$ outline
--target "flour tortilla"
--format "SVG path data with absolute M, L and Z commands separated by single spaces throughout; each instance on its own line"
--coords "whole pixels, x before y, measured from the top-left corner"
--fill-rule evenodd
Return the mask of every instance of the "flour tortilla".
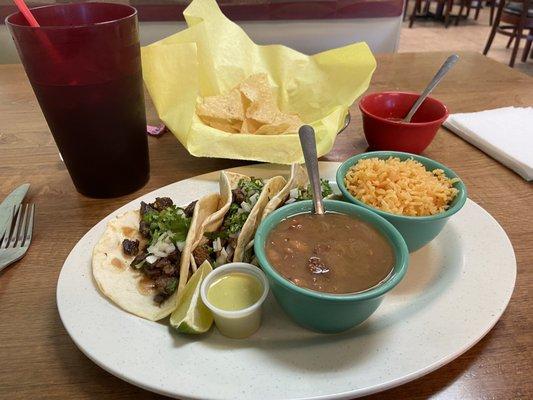
M 289 179 L 285 185 L 268 203 L 265 207 L 262 215 L 261 220 L 265 218 L 272 212 L 284 204 L 287 200 L 289 196 L 291 190 L 295 188 L 305 188 L 308 184 L 309 181 L 306 169 L 300 164 L 291 164 L 291 174 Z
M 283 188 L 287 181 L 281 176 L 276 176 L 267 180 L 256 203 L 253 207 L 237 239 L 237 242 L 232 262 L 239 262 L 244 261 L 245 248 L 253 239 L 257 228 L 262 219 L 261 218 L 265 207 L 270 200 Z M 229 186 L 230 194 L 232 189 L 236 188 L 239 181 L 244 176 L 230 172 L 222 172 L 226 176 L 225 187 L 221 187 L 221 192 L 222 194 Z M 243 178 L 250 180 L 249 176 Z
M 109 222 L 104 233 L 94 248 L 93 252 L 92 265 L 93 276 L 100 291 L 122 309 L 140 317 L 154 321 L 161 319 L 169 315 L 177 306 L 181 295 L 188 280 L 192 245 L 197 232 L 201 227 L 206 218 L 217 210 L 220 196 L 216 194 L 211 194 L 200 199 L 196 204 L 180 262 L 180 276 L 178 286 L 173 295 L 160 305 L 155 304 L 153 290 L 140 284 L 144 274 L 131 268 L 130 264 L 134 257 L 125 255 L 122 250 L 122 243 L 125 238 L 140 241 L 140 247 L 144 247 L 146 241 L 139 233 L 140 214 L 138 210 L 126 212 L 116 217 Z
M 237 188 L 238 183 L 241 179 L 250 180 L 248 176 L 236 173 L 222 171 L 219 177 L 220 199 L 219 207 L 217 211 L 206 218 L 203 224 L 202 229 L 198 236 L 199 236 L 195 242 L 197 245 L 204 233 L 217 231 L 223 223 L 224 218 L 230 207 L 232 202 L 232 190 Z
M 222 225 L 224 218 L 230 207 L 232 202 L 232 184 L 228 184 L 227 178 L 223 172 L 220 173 L 219 180 L 220 193 L 219 200 L 218 209 L 212 213 L 203 221 L 202 225 L 198 230 L 191 246 L 190 257 L 190 263 L 192 271 L 196 271 L 198 267 L 192 254 L 196 247 L 205 241 L 204 236 L 205 233 L 217 231 Z M 250 179 L 249 177 L 240 174 L 234 173 L 234 179 L 236 180 L 234 189 L 238 183 L 241 178 Z
M 279 191 L 286 184 L 286 180 L 281 176 L 276 176 L 265 181 L 263 189 L 249 215 L 238 237 L 236 246 L 232 261 L 237 262 L 243 261 L 245 250 L 252 241 L 257 227 L 261 221 L 261 216 L 266 205 Z M 221 206 L 218 211 L 206 219 L 201 232 L 191 248 L 191 254 L 198 245 L 204 241 L 204 234 L 217 231 L 221 226 L 225 216 L 231 205 L 233 199 L 232 190 L 237 188 L 240 180 L 252 180 L 249 176 L 227 171 L 222 171 L 219 178 Z M 194 259 L 191 255 L 191 262 L 193 266 L 195 270 L 195 264 Z

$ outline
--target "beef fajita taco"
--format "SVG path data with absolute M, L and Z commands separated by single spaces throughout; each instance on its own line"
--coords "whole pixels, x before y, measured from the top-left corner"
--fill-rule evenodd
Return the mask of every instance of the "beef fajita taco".
M 207 260 L 215 267 L 229 262 L 250 261 L 251 256 L 244 253 L 250 248 L 249 244 L 252 240 L 266 205 L 286 184 L 285 178 L 278 176 L 265 180 L 230 172 L 222 171 L 220 178 L 220 193 L 223 204 L 219 211 L 206 219 L 201 233 L 192 247 L 192 259 L 193 269 Z
M 201 198 L 184 208 L 174 205 L 170 198 L 157 198 L 154 202 L 149 204 L 142 202 L 139 210 L 129 211 L 115 218 L 109 222 L 105 231 L 93 250 L 92 269 L 94 278 L 101 292 L 120 307 L 131 313 L 149 320 L 158 320 L 167 316 L 176 308 L 181 294 L 190 274 L 191 247 L 206 218 L 218 210 L 220 195 L 212 194 Z

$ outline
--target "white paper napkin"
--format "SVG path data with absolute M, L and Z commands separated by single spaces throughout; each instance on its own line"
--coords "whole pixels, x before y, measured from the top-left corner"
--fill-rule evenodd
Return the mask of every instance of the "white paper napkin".
M 515 106 L 470 113 L 451 114 L 445 122 L 444 126 L 520 175 L 525 179 L 529 181 L 533 180 L 533 107 L 520 108 Z

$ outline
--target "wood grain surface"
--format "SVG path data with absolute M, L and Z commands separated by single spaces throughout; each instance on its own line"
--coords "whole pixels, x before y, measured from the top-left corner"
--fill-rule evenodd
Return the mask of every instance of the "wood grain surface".
M 151 178 L 145 187 L 131 195 L 109 200 L 89 199 L 75 192 L 21 65 L 0 66 L 0 200 L 19 184 L 31 182 L 28 200 L 37 203 L 36 227 L 33 243 L 26 257 L 0 274 L 0 399 L 151 399 L 160 397 L 124 382 L 95 365 L 77 349 L 63 327 L 57 312 L 55 294 L 57 278 L 64 260 L 72 248 L 85 232 L 114 209 L 147 192 L 176 181 L 211 171 L 246 164 L 238 161 L 191 157 L 170 133 L 159 139 L 150 138 Z M 454 169 L 465 181 L 471 198 L 491 213 L 507 232 L 515 249 L 518 266 L 518 276 L 515 290 L 507 310 L 491 332 L 470 350 L 451 363 L 424 377 L 400 387 L 369 397 L 375 399 L 533 399 L 532 360 L 533 335 L 532 324 L 533 306 L 529 298 L 533 285 L 533 192 L 531 184 L 448 131 L 441 129 L 434 141 L 424 154 Z M 452 112 L 468 112 L 505 106 L 533 106 L 533 79 L 478 54 L 462 53 L 460 61 L 435 91 L 434 96 L 446 103 Z M 377 57 L 378 65 L 369 92 L 388 90 L 421 91 L 448 54 L 440 53 L 405 53 Z M 334 148 L 324 159 L 341 161 L 366 149 L 359 110 L 356 103 L 352 108 L 352 124 L 339 136 Z M 148 113 L 150 122 L 157 122 L 156 114 L 149 103 Z

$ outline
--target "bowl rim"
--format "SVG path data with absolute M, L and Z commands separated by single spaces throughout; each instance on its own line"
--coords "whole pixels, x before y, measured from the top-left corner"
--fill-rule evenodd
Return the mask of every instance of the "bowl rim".
M 378 95 L 389 94 L 412 95 L 417 97 L 421 94 L 413 92 L 397 91 L 384 91 L 382 92 L 375 92 L 367 94 L 361 98 L 358 105 L 362 113 L 383 122 L 389 123 L 393 125 L 414 126 L 419 126 L 417 127 L 432 125 L 439 123 L 440 125 L 449 115 L 449 111 L 446 105 L 442 102 L 434 97 L 428 96 L 424 101 L 430 100 L 435 102 L 439 105 L 444 108 L 444 114 L 441 118 L 430 121 L 420 122 L 409 122 L 397 121 L 389 119 L 384 118 L 376 115 L 372 113 L 365 108 L 363 102 L 368 98 Z
M 336 177 L 336 184 L 346 200 L 370 210 L 387 219 L 402 222 L 429 222 L 447 218 L 455 214 L 466 204 L 467 192 L 466 186 L 463 181 L 453 170 L 434 160 L 426 157 L 406 152 L 390 151 L 375 151 L 358 154 L 349 158 L 342 163 L 337 170 Z M 458 189 L 457 200 L 452 206 L 443 212 L 437 214 L 426 216 L 408 216 L 390 213 L 371 206 L 357 199 L 349 192 L 344 183 L 344 178 L 348 169 L 360 160 L 373 157 L 384 159 L 391 157 L 398 157 L 403 160 L 411 158 L 422 163 L 427 170 L 425 163 L 432 163 L 436 165 L 436 169 L 442 169 L 448 178 L 457 178 L 461 180 L 453 184 Z
M 269 232 L 265 228 L 269 221 L 279 219 L 273 226 L 288 217 L 312 210 L 313 204 L 311 200 L 305 200 L 282 206 L 267 216 L 260 224 L 256 232 L 254 243 L 255 254 L 265 274 L 273 279 L 284 287 L 292 291 L 315 299 L 345 303 L 350 302 L 373 299 L 382 296 L 394 288 L 402 279 L 406 273 L 409 261 L 409 251 L 403 238 L 396 228 L 384 218 L 363 207 L 345 201 L 333 200 L 324 200 L 325 209 L 349 215 L 360 214 L 364 214 L 372 220 L 370 224 L 380 226 L 387 233 L 379 232 L 386 238 L 393 249 L 395 256 L 395 263 L 389 275 L 380 283 L 366 290 L 354 293 L 338 294 L 317 291 L 297 286 L 281 275 L 268 261 L 264 250 L 264 246 Z M 355 213 L 348 213 L 337 210 L 336 207 L 351 209 Z

